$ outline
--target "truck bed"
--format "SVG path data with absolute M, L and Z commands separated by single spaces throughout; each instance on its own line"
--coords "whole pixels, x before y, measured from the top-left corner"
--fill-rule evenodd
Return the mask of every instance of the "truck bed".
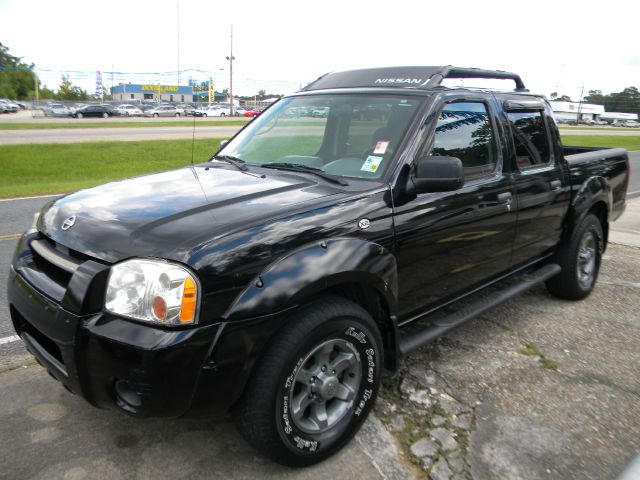
M 563 146 L 563 153 L 570 170 L 570 180 L 572 187 L 572 197 L 577 194 L 577 190 L 590 183 L 591 178 L 595 183 L 604 180 L 612 201 L 611 220 L 615 220 L 623 213 L 628 185 L 629 175 L 629 167 L 627 150 L 620 148 Z

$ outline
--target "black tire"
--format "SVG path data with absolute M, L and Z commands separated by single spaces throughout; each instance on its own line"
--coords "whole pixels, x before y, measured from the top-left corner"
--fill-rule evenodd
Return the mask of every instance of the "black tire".
M 297 311 L 257 363 L 237 412 L 237 424 L 240 431 L 250 444 L 272 460 L 287 466 L 306 466 L 322 461 L 339 450 L 352 438 L 366 418 L 375 401 L 379 386 L 383 360 L 382 342 L 376 324 L 368 313 L 357 304 L 338 297 L 323 297 L 303 307 Z M 315 421 L 326 417 L 326 425 L 320 425 Z M 320 363 L 329 366 L 323 371 Z M 341 394 L 346 400 L 338 399 Z
M 225 113 L 221 113 L 220 116 L 221 117 L 225 117 Z
M 562 268 L 561 273 L 546 282 L 547 289 L 552 294 L 560 298 L 572 300 L 579 300 L 588 296 L 592 291 L 598 276 L 604 244 L 604 237 L 601 222 L 597 216 L 589 213 L 582 221 L 574 231 L 569 241 L 559 248 L 555 255 L 555 260 Z

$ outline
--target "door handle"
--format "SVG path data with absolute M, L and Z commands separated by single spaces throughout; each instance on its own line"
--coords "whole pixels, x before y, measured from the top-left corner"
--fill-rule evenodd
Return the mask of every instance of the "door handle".
M 505 204 L 507 206 L 507 210 L 510 211 L 511 209 L 512 197 L 513 199 L 511 192 L 504 192 L 497 195 L 497 199 L 501 204 Z
M 497 195 L 497 197 L 498 201 L 502 203 L 510 203 L 512 200 L 512 196 L 511 192 L 504 192 Z
M 550 182 L 550 186 L 552 190 L 552 191 L 556 191 L 560 190 L 562 186 L 562 182 L 559 180 L 554 180 Z

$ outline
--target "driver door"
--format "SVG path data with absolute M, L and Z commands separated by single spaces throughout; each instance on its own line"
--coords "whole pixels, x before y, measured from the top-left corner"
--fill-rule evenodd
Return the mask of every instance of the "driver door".
M 466 183 L 458 191 L 418 194 L 416 198 L 394 209 L 399 285 L 399 309 L 403 322 L 431 307 L 453 298 L 499 274 L 509 268 L 516 223 L 515 209 L 511 206 L 515 198 L 513 181 L 509 173 L 503 171 L 503 157 L 496 140 L 498 120 L 492 112 L 492 105 L 484 98 L 456 96 L 442 104 L 433 137 L 429 136 L 421 150 L 422 154 L 458 157 L 463 162 Z

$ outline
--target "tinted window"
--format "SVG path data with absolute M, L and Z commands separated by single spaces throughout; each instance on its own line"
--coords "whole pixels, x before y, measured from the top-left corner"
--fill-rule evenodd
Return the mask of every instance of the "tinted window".
M 465 178 L 472 178 L 492 173 L 496 166 L 496 153 L 495 144 L 486 106 L 482 103 L 465 102 L 447 104 L 440 115 L 436 128 L 434 144 L 430 155 L 458 157 L 462 162 L 464 167 Z
M 519 168 L 524 169 L 542 166 L 550 163 L 550 148 L 542 112 L 519 112 L 515 113 L 508 113 L 508 117 L 510 122 L 516 150 L 516 161 Z

